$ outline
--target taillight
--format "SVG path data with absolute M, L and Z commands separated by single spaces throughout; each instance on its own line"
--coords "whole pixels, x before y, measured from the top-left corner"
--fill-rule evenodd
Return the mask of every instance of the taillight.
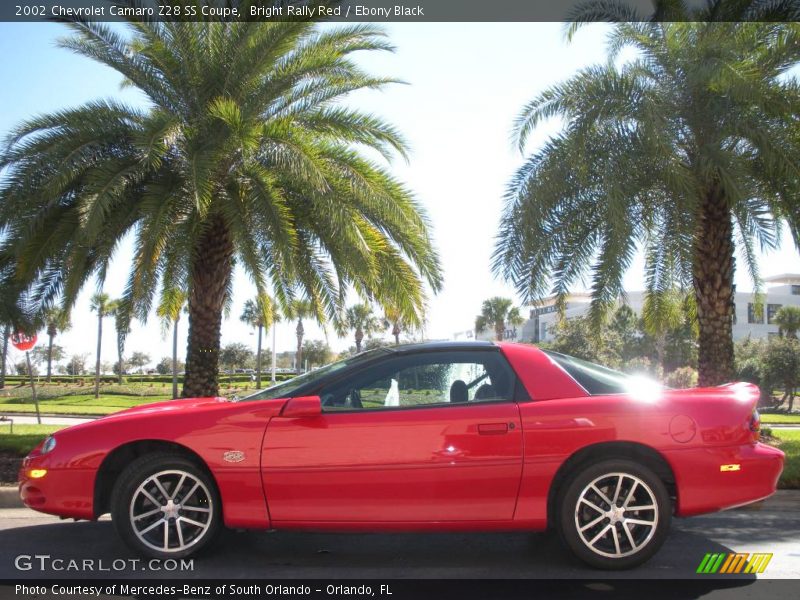
M 752 433 L 753 437 L 753 441 L 759 441 L 760 435 L 760 416 L 757 409 L 754 409 L 751 415 L 749 423 L 749 428 Z

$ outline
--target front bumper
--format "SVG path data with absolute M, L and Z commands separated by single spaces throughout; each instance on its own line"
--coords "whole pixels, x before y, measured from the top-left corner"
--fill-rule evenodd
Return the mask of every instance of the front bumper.
M 18 475 L 20 497 L 25 506 L 38 511 L 64 517 L 83 519 L 93 519 L 93 494 L 95 474 L 94 469 L 66 468 L 47 468 L 47 462 L 40 457 L 33 458 L 28 457 L 23 462 Z M 35 469 L 46 469 L 46 474 L 39 478 L 32 478 L 29 473 Z
M 718 511 L 748 504 L 762 500 L 775 492 L 778 480 L 783 469 L 784 453 L 763 443 L 728 447 L 704 447 L 673 451 L 665 453 L 675 472 L 677 488 L 677 516 L 687 516 Z

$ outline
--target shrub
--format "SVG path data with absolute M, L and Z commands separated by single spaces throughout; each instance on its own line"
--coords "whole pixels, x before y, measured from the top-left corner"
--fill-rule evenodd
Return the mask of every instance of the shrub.
M 630 359 L 623 365 L 622 370 L 627 373 L 632 374 L 645 375 L 660 380 L 663 376 L 663 371 L 660 365 L 656 364 L 647 357 L 639 356 Z
M 668 387 L 680 389 L 695 387 L 697 385 L 698 377 L 697 370 L 691 367 L 680 367 L 665 376 L 664 382 Z

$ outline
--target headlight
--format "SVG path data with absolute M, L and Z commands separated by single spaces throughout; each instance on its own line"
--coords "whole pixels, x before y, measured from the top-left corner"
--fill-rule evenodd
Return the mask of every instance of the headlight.
M 56 446 L 56 439 L 52 436 L 48 436 L 45 440 L 43 444 L 41 449 L 40 454 L 46 454 L 52 451 Z

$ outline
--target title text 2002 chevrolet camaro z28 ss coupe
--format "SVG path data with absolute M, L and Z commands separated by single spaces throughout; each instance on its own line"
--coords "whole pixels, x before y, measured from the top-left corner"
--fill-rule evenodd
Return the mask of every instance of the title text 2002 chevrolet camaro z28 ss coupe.
M 746 504 L 772 495 L 784 463 L 781 451 L 759 443 L 758 388 L 745 382 L 704 389 L 670 390 L 589 363 L 527 345 L 472 342 L 419 344 L 374 350 L 319 369 L 240 400 L 193 398 L 145 405 L 63 430 L 49 437 L 24 460 L 20 474 L 20 497 L 32 509 L 65 517 L 93 520 L 110 511 L 118 535 L 134 549 L 152 557 L 183 557 L 209 544 L 221 527 L 347 531 L 484 531 L 556 529 L 576 556 L 599 568 L 628 568 L 644 562 L 658 550 L 668 532 L 672 515 L 688 516 Z

